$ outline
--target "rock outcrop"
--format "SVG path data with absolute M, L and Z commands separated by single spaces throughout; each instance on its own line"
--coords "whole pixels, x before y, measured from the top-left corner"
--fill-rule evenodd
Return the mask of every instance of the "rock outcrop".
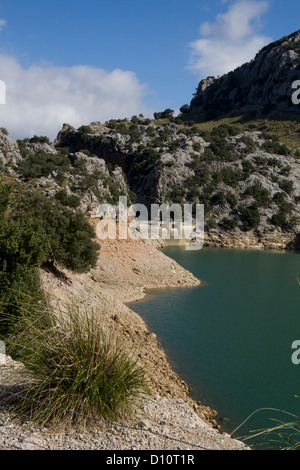
M 231 72 L 220 77 L 210 77 L 200 82 L 196 93 L 190 104 L 190 112 L 205 120 L 212 119 L 226 115 L 245 114 L 252 118 L 261 116 L 284 117 L 291 116 L 300 118 L 300 108 L 292 102 L 292 96 L 295 90 L 291 85 L 300 78 L 300 30 L 292 34 L 266 46 L 258 53 L 254 59 Z

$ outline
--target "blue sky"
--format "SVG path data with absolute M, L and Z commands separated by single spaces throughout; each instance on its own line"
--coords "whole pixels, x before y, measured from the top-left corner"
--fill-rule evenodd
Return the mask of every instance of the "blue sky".
M 77 127 L 95 120 L 103 122 L 108 119 L 128 117 L 141 113 L 152 118 L 154 112 L 169 108 L 177 110 L 185 103 L 189 103 L 200 80 L 209 75 L 222 75 L 254 57 L 257 51 L 266 44 L 299 29 L 300 7 L 299 0 L 84 0 L 0 0 L 0 79 L 5 81 L 7 89 L 6 105 L 0 105 L 0 119 L 2 127 L 6 127 L 15 139 L 36 134 L 54 137 L 65 121 Z

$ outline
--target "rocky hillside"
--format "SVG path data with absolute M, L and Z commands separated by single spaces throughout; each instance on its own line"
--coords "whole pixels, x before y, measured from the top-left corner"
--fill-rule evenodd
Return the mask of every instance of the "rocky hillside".
M 245 64 L 233 71 L 220 77 L 209 77 L 201 81 L 197 91 L 190 105 L 190 113 L 195 114 L 205 120 L 227 115 L 246 114 L 251 118 L 266 116 L 284 117 L 289 116 L 300 116 L 299 109 L 292 101 L 292 94 L 296 91 L 292 89 L 292 83 L 300 79 L 300 30 L 293 34 L 268 45 L 261 50 L 251 62 Z
M 244 239 L 251 234 L 254 238 L 254 246 L 264 239 L 276 241 L 274 247 L 294 246 L 299 230 L 300 204 L 300 183 L 299 136 L 300 126 L 297 122 L 260 120 L 243 123 L 239 120 L 217 121 L 213 123 L 198 124 L 178 120 L 152 121 L 139 118 L 121 122 L 115 121 L 104 124 L 94 123 L 77 130 L 65 124 L 54 143 L 50 143 L 41 137 L 15 142 L 2 131 L 0 138 L 2 169 L 7 178 L 17 179 L 32 187 L 40 188 L 48 195 L 54 196 L 66 205 L 91 213 L 102 202 L 117 204 L 119 195 L 127 195 L 131 203 L 137 201 L 148 206 L 152 203 L 201 203 L 205 204 L 207 241 L 214 239 L 214 244 L 222 244 L 221 240 L 233 236 Z
M 300 214 L 300 123 L 296 115 L 299 108 L 291 102 L 291 83 L 300 77 L 300 31 L 262 49 L 253 61 L 218 79 L 210 78 L 202 82 L 190 106 L 182 106 L 180 115 L 174 119 L 171 110 L 155 114 L 153 120 L 135 116 L 130 119 L 114 120 L 105 123 L 95 122 L 76 129 L 65 123 L 54 142 L 49 142 L 48 137 L 36 137 L 14 142 L 5 129 L 0 130 L 0 162 L 6 178 L 13 178 L 57 198 L 65 205 L 91 214 L 103 202 L 116 205 L 120 195 L 126 195 L 130 204 L 136 202 L 144 204 L 149 208 L 152 203 L 205 204 L 206 244 L 221 246 L 249 246 L 273 248 L 299 248 Z M 215 111 L 232 116 L 208 121 L 207 116 Z M 272 117 L 274 111 L 282 113 L 281 119 Z M 204 112 L 207 121 L 202 121 Z M 295 112 L 292 120 L 290 111 Z

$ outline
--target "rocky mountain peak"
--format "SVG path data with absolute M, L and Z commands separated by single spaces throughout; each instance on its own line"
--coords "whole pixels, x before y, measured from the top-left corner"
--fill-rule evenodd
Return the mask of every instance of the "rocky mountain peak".
M 292 96 L 295 91 L 291 86 L 295 81 L 300 80 L 300 30 L 287 37 L 282 38 L 266 46 L 259 51 L 254 59 L 231 72 L 220 77 L 209 77 L 200 82 L 196 93 L 190 104 L 190 114 L 197 115 L 200 119 L 205 120 L 231 115 L 245 115 L 251 118 L 262 117 L 269 117 L 294 118 L 300 116 L 300 108 L 293 103 Z

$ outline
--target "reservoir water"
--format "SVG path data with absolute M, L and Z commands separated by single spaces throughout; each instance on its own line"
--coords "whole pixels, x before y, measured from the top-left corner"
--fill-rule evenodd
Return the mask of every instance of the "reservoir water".
M 143 300 L 131 304 L 131 308 L 139 313 L 159 339 L 173 367 L 192 388 L 192 397 L 217 410 L 224 430 L 230 433 L 257 409 L 269 408 L 254 414 L 236 433 L 234 437 L 251 436 L 254 431 L 276 425 L 278 420 L 288 422 L 294 418 L 275 410 L 279 409 L 300 416 L 300 370 L 300 365 L 292 363 L 292 343 L 300 338 L 300 261 L 300 254 L 295 252 L 285 253 L 278 252 L 209 248 L 196 251 L 186 251 L 184 247 L 168 247 L 162 251 L 190 271 L 203 282 L 201 286 L 194 288 L 172 289 L 151 291 Z M 247 443 L 261 442 L 261 436 Z M 276 447 L 276 442 L 268 445 Z

